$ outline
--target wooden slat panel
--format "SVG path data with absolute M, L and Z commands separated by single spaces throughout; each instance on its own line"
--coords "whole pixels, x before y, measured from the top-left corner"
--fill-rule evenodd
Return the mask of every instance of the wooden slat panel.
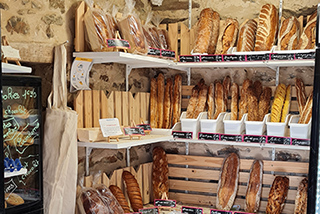
M 143 203 L 146 204 L 151 202 L 152 200 L 151 198 L 153 194 L 152 191 L 152 177 L 151 179 L 152 171 L 152 163 L 148 163 L 140 166 L 140 170 L 141 168 L 143 172 L 143 189 L 142 193 L 143 197 Z
M 124 126 L 128 126 L 130 124 L 129 117 L 128 99 L 128 93 L 130 92 L 126 92 L 124 91 L 120 94 L 122 94 L 122 102 L 121 106 L 122 112 L 122 125 Z
M 80 128 L 84 128 L 84 113 L 83 115 L 84 108 L 83 103 L 84 105 L 83 98 L 84 100 L 83 95 L 83 90 L 79 90 L 77 94 L 75 99 L 74 100 L 74 109 L 78 114 L 78 120 L 77 127 Z
M 139 123 L 140 119 L 140 97 L 137 93 L 134 98 L 134 102 L 133 115 L 133 119 L 136 124 Z
M 136 94 L 139 96 L 140 102 L 140 118 L 144 121 L 146 121 L 147 120 L 146 115 L 147 111 L 146 113 L 147 110 L 146 99 L 145 93 L 141 93 L 143 92 Z M 139 118 L 139 121 L 136 121 L 136 123 L 140 123 L 141 122 Z
M 172 23 L 174 24 L 169 24 L 168 27 L 168 34 L 170 41 L 171 45 L 171 49 L 175 51 L 176 55 L 176 58 L 178 58 L 178 23 Z
M 185 24 L 181 23 L 180 26 L 180 55 L 186 55 L 190 54 L 191 50 L 189 49 L 190 47 L 190 42 L 189 38 L 190 40 L 189 30 L 187 26 Z
M 115 108 L 114 103 L 115 99 L 114 92 L 111 92 L 107 99 L 108 99 L 107 110 L 108 113 L 107 118 L 114 118 L 115 116 Z
M 102 175 L 102 184 L 106 185 L 108 188 L 110 185 L 110 180 L 104 172 Z
M 183 109 L 187 109 L 188 103 L 189 103 L 189 99 L 185 98 L 182 98 L 181 103 L 181 108 Z
M 108 100 L 106 96 L 104 91 L 102 89 L 100 92 L 100 104 L 101 112 L 100 110 L 101 116 L 100 115 L 101 119 L 106 118 L 108 118 Z
M 150 93 L 145 93 L 146 99 L 146 106 L 145 117 L 145 121 L 149 121 L 147 122 L 150 123 L 150 115 L 149 117 L 150 109 Z
M 93 102 L 92 103 L 93 107 L 92 111 L 93 109 L 93 127 L 100 127 L 99 121 L 100 117 L 100 110 L 101 106 L 100 105 L 100 91 L 98 90 L 92 90 L 92 98 Z
M 84 22 L 83 17 L 85 13 L 86 9 L 86 5 L 84 1 L 82 1 L 76 10 L 75 15 L 75 37 L 74 41 L 75 51 L 78 52 L 84 52 L 85 50 L 85 39 L 84 26 Z
M 134 101 L 135 103 L 132 93 L 129 93 L 128 96 L 128 100 L 129 116 L 129 126 L 131 122 L 133 119 L 134 121 Z
M 84 91 L 84 127 L 87 128 L 92 128 L 92 110 L 92 92 L 91 90 L 88 90 Z
M 115 117 L 118 118 L 120 125 L 123 125 L 122 114 L 122 106 L 121 106 L 122 104 L 121 99 L 122 101 L 121 91 L 114 91 L 114 97 L 115 95 L 114 99 L 115 97 L 114 107 Z
M 196 25 L 194 25 L 190 30 L 189 35 L 189 39 L 190 37 L 189 42 L 189 47 L 190 53 L 194 46 L 194 42 L 196 38 Z

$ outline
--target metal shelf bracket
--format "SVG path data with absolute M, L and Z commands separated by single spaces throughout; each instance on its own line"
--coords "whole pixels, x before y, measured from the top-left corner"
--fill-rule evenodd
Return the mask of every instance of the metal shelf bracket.
M 128 93 L 129 89 L 129 76 L 131 72 L 132 68 L 132 66 L 127 64 L 126 67 L 126 90 Z

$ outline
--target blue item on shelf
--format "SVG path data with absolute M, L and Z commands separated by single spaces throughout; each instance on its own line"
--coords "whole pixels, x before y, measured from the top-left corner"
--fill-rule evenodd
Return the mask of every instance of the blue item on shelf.
M 19 159 L 18 158 L 15 160 L 16 170 L 19 171 L 20 171 L 22 167 L 22 165 Z
M 10 172 L 13 172 L 16 168 L 16 167 L 15 163 L 13 159 L 10 159 L 8 163 Z

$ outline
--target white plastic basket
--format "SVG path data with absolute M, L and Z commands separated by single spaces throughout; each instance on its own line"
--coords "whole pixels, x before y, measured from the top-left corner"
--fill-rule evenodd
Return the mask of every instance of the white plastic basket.
M 271 118 L 269 113 L 266 121 L 267 129 L 267 135 L 270 136 L 285 137 L 287 133 L 288 129 L 288 123 L 290 119 L 291 115 L 289 114 L 287 115 L 284 123 L 278 122 L 270 122 Z
M 298 124 L 298 122 L 300 117 L 299 115 L 295 115 L 293 116 L 292 116 L 289 122 L 290 130 L 290 137 L 294 138 L 305 139 L 310 139 L 311 127 L 311 119 L 308 124 Z
M 245 130 L 245 126 L 244 121 L 247 116 L 247 114 L 244 114 L 241 120 L 230 120 L 231 117 L 231 113 L 226 113 L 224 116 L 223 120 L 224 126 L 224 133 L 227 134 L 237 134 L 235 135 L 243 134 Z
M 201 112 L 196 119 L 190 119 L 186 118 L 186 112 L 182 112 L 180 119 L 181 123 L 181 131 L 193 132 L 193 138 L 196 138 L 200 129 L 200 118 L 202 118 L 204 113 L 205 112 Z
M 266 122 L 268 114 L 266 116 L 265 114 L 263 121 L 248 121 L 248 117 L 246 116 L 244 123 L 245 123 L 246 130 L 246 134 L 249 135 L 264 135 L 266 131 Z
M 200 118 L 200 131 L 206 133 L 224 133 L 223 119 L 225 114 L 227 114 L 224 112 L 220 113 L 217 118 L 218 119 L 207 119 L 207 112 L 204 112 L 202 116 L 202 118 Z

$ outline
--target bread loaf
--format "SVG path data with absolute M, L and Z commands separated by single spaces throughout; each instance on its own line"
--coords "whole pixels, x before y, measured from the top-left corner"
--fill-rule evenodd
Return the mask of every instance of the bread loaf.
M 135 178 L 131 173 L 127 171 L 123 171 L 122 175 L 122 179 L 123 179 L 126 185 L 127 193 L 130 201 L 131 207 L 135 212 L 138 212 L 138 210 L 143 208 L 143 204 L 142 200 L 141 193 L 139 186 L 136 179 Z
M 152 179 L 153 191 L 154 199 L 162 199 L 163 194 L 165 193 L 168 198 L 169 194 L 168 196 L 169 189 L 168 168 L 168 163 L 166 154 L 164 150 L 160 147 L 155 147 L 153 150 L 153 158 L 152 175 Z
M 167 78 L 167 81 L 165 89 L 164 106 L 164 111 L 163 115 L 164 119 L 163 120 L 163 124 L 162 128 L 169 129 L 171 128 L 171 111 L 171 107 L 172 89 L 173 85 L 172 80 L 171 78 Z
M 170 43 L 168 35 L 168 32 L 164 29 L 158 29 L 158 33 L 160 40 L 161 48 L 164 49 L 168 50 L 171 49 Z
M 231 84 L 231 80 L 230 76 L 226 76 L 223 81 L 224 95 L 224 102 L 227 110 L 228 108 L 229 110 L 228 105 L 228 97 L 230 92 Z
M 189 101 L 186 113 L 186 118 L 193 118 L 194 111 L 197 105 L 199 92 L 199 87 L 196 85 L 192 90 L 192 95 L 190 99 L 189 100 Z
M 213 25 L 213 15 L 214 11 L 210 8 L 206 8 L 201 11 L 199 20 L 197 24 L 197 34 L 195 42 L 195 46 L 193 50 L 193 53 L 208 53 L 209 43 L 210 45 L 211 40 Z
M 154 78 L 151 79 L 150 88 L 150 123 L 151 127 L 155 128 L 159 127 L 157 125 L 157 110 L 158 112 L 157 105 L 157 101 L 158 103 L 157 96 L 157 80 Z
M 226 19 L 224 24 L 220 31 L 219 37 L 218 38 L 216 50 L 216 54 L 226 54 L 229 49 L 229 48 L 234 47 L 238 34 L 239 29 L 239 25 L 237 20 L 228 18 L 229 19 Z
M 124 214 L 124 210 L 123 210 L 115 197 L 109 189 L 103 184 L 100 184 L 96 186 L 95 187 L 100 194 L 104 201 L 105 205 L 109 208 L 110 212 L 108 213 L 113 214 Z
M 247 120 L 250 121 L 258 121 L 258 111 L 259 113 L 258 104 L 258 97 L 257 99 L 255 91 L 253 87 L 249 87 L 247 91 L 247 103 L 248 111 Z
M 239 95 L 239 88 L 238 84 L 234 83 L 233 83 L 231 87 L 231 120 L 238 120 L 238 111 Z
M 257 80 L 253 83 L 253 88 L 255 92 L 256 98 L 257 96 L 258 100 L 263 90 L 263 89 L 261 81 Z
M 157 78 L 157 90 L 158 94 L 157 99 L 157 128 L 162 128 L 163 124 L 163 118 L 164 100 L 164 95 L 165 87 L 164 76 L 161 72 Z
M 280 122 L 281 118 L 282 109 L 283 107 L 286 94 L 286 86 L 283 84 L 279 84 L 277 87 L 274 98 L 271 110 L 271 122 Z
M 263 121 L 265 115 L 269 112 L 271 99 L 272 93 L 272 89 L 269 87 L 265 87 L 263 90 L 261 96 L 260 94 L 259 105 L 259 112 L 258 121 Z
M 177 123 L 179 120 L 181 113 L 181 95 L 182 79 L 181 75 L 176 74 L 174 78 L 174 84 L 173 101 L 173 116 L 172 123 L 173 125 Z
M 142 27 L 143 31 L 148 47 L 156 48 L 154 47 L 156 46 L 150 33 L 148 29 L 148 27 L 144 26 Z
M 149 30 L 149 34 L 150 34 L 153 40 L 153 44 L 156 45 L 153 47 L 161 49 L 160 39 L 159 36 L 157 28 L 153 27 L 149 27 L 148 30 Z
M 240 95 L 239 108 L 239 120 L 241 120 L 244 114 L 246 114 L 248 112 L 247 103 L 247 92 L 248 88 L 252 85 L 252 81 L 248 79 L 247 79 L 245 80 L 244 81 L 242 87 L 240 91 Z
M 305 106 L 306 102 L 306 96 L 305 87 L 303 82 L 302 79 L 298 78 L 296 78 L 295 85 L 297 97 L 298 106 L 300 115 L 301 115 Z
M 98 191 L 92 188 L 90 188 L 83 191 L 82 192 L 80 196 L 80 200 L 82 203 L 82 205 L 78 203 L 80 212 L 82 213 L 89 214 L 102 214 L 111 212 L 109 210 L 104 203 L 102 198 L 98 192 Z M 11 204 L 7 202 L 9 201 L 6 202 L 9 204 Z
M 207 102 L 208 106 L 207 117 L 209 119 L 213 119 L 214 109 L 214 83 L 211 83 L 208 89 L 208 93 Z
M 130 208 L 126 199 L 121 189 L 118 187 L 114 185 L 110 185 L 109 188 L 110 190 L 117 200 L 122 208 L 124 212 L 125 213 L 130 213 Z
M 205 111 L 206 103 L 207 99 L 208 89 L 206 85 L 204 85 L 199 92 L 197 105 L 194 112 L 193 117 L 193 118 L 197 118 L 200 113 Z
M 311 94 L 309 96 L 305 106 L 301 115 L 300 116 L 298 123 L 303 124 L 308 124 L 312 116 L 312 112 L 313 96 L 313 92 L 311 92 Z
M 240 52 L 244 52 L 253 51 L 254 49 L 256 34 L 257 27 L 257 23 L 255 20 L 251 19 L 249 19 L 241 28 L 239 33 L 237 47 L 237 51 Z
M 224 90 L 223 85 L 219 82 L 217 82 L 215 86 L 215 115 L 214 113 L 213 119 L 217 119 L 220 113 L 225 112 L 227 111 L 224 98 Z
M 279 20 L 278 16 L 278 12 L 275 6 L 271 4 L 267 4 L 262 6 L 259 16 L 259 20 L 257 29 L 255 47 L 255 51 L 270 51 L 273 45 L 274 45 L 275 39 L 278 29 L 278 24 Z
M 282 211 L 284 207 L 285 199 L 286 201 L 289 185 L 289 180 L 287 177 L 277 176 L 276 177 L 273 182 L 272 186 L 269 193 L 268 202 L 266 208 L 266 213 L 269 214 L 281 214 Z
M 255 160 L 252 165 L 251 170 L 250 168 L 250 173 L 246 190 L 245 204 L 244 208 L 246 212 L 250 213 L 254 213 L 258 212 L 260 205 L 260 199 L 262 187 L 263 171 L 263 162 L 259 160 Z
M 279 34 L 278 45 L 278 49 L 283 50 L 296 50 L 299 42 L 300 34 L 300 26 L 299 22 L 296 18 L 292 16 L 284 20 L 281 26 Z
M 212 32 L 210 42 L 208 49 L 208 54 L 214 54 L 216 50 L 216 47 L 219 34 L 220 22 L 220 17 L 218 13 L 214 11 L 212 16 L 213 22 Z
M 307 207 L 308 189 L 308 178 L 304 178 L 300 183 L 298 189 L 295 201 L 295 205 L 294 214 L 306 214 L 307 212 Z
M 298 49 L 313 49 L 315 48 L 316 32 L 316 25 L 317 15 L 317 11 L 315 11 L 311 16 L 308 21 L 301 36 L 299 42 L 297 50 Z
M 291 97 L 291 85 L 288 85 L 286 89 L 286 94 L 284 103 L 281 116 L 281 122 L 284 123 L 287 115 L 288 115 L 290 107 Z
M 240 160 L 238 155 L 234 153 L 230 153 L 224 161 L 221 170 L 218 184 L 216 205 L 217 209 L 224 210 L 230 210 L 234 202 L 236 196 L 238 185 L 239 172 Z

